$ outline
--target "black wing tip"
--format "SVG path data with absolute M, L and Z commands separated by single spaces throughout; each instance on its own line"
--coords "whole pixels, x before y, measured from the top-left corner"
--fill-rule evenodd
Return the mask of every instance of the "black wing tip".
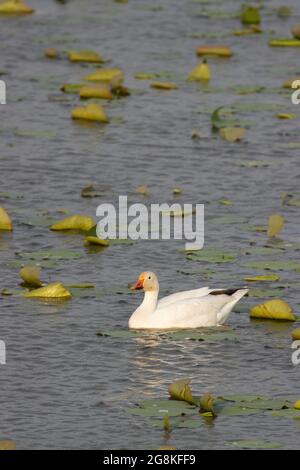
M 223 295 L 223 294 L 231 296 L 238 291 L 243 289 L 247 289 L 247 287 L 239 287 L 241 288 L 230 289 L 218 290 L 212 291 L 208 294 L 211 295 Z M 249 293 L 245 294 L 247 296 L 248 294 Z

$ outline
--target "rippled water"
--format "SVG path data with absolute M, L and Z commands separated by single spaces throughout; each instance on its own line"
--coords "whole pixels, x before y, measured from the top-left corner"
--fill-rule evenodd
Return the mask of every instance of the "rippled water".
M 238 103 L 268 103 L 282 105 L 283 112 L 296 112 L 288 93 L 280 93 L 281 82 L 299 73 L 298 49 L 270 49 L 267 44 L 269 36 L 286 37 L 291 24 L 299 20 L 299 6 L 296 0 L 288 1 L 294 12 L 292 19 L 278 19 L 274 11 L 281 1 L 269 1 L 263 13 L 263 34 L 238 38 L 229 33 L 242 27 L 238 19 L 220 19 L 203 17 L 203 10 L 235 12 L 242 3 L 238 1 L 156 0 L 145 2 L 131 0 L 124 5 L 108 0 L 70 0 L 65 6 L 48 0 L 27 0 L 38 12 L 27 18 L 0 18 L 0 70 L 7 85 L 7 106 L 1 106 L 0 151 L 1 203 L 14 218 L 14 233 L 0 235 L 1 276 L 0 288 L 16 289 L 19 283 L 15 252 L 68 247 L 83 255 L 80 259 L 58 261 L 55 266 L 43 269 L 43 280 L 59 280 L 67 284 L 89 282 L 97 287 L 62 304 L 33 301 L 16 295 L 0 298 L 0 337 L 7 345 L 7 365 L 0 367 L 1 385 L 1 417 L 0 438 L 15 439 L 18 448 L 155 448 L 167 444 L 180 449 L 230 448 L 231 440 L 260 438 L 278 441 L 286 448 L 299 448 L 300 430 L 299 421 L 265 416 L 221 417 L 198 430 L 177 429 L 167 438 L 162 431 L 126 411 L 139 399 L 166 396 L 167 385 L 176 378 L 191 377 L 194 390 L 200 393 L 209 391 L 216 395 L 228 393 L 249 393 L 282 396 L 299 393 L 299 369 L 291 364 L 290 333 L 293 325 L 250 322 L 246 310 L 262 299 L 250 297 L 243 304 L 243 313 L 232 313 L 229 326 L 239 335 L 239 342 L 206 343 L 147 339 L 122 339 L 96 336 L 97 330 L 126 329 L 128 318 L 140 300 L 140 295 L 115 294 L 147 268 L 158 273 L 163 293 L 192 288 L 209 283 L 214 287 L 241 285 L 244 276 L 261 273 L 241 266 L 241 253 L 253 240 L 263 245 L 266 235 L 251 231 L 249 226 L 265 224 L 270 212 L 284 213 L 286 224 L 283 239 L 294 242 L 299 240 L 299 208 L 281 207 L 280 192 L 295 193 L 299 190 L 299 148 L 289 149 L 286 144 L 299 142 L 299 120 L 281 121 L 275 118 L 276 110 L 255 112 L 245 116 L 255 123 L 247 132 L 245 142 L 235 145 L 227 143 L 211 132 L 210 114 L 216 107 Z M 180 187 L 184 193 L 176 201 L 206 203 L 205 247 L 220 247 L 239 254 L 237 262 L 217 266 L 188 261 L 178 249 L 184 247 L 181 242 L 139 242 L 132 245 L 118 245 L 102 250 L 83 248 L 82 236 L 52 233 L 35 218 L 48 211 L 57 219 L 59 209 L 94 215 L 99 202 L 116 202 L 119 194 L 127 194 L 130 202 L 146 201 L 133 190 L 142 183 L 149 185 L 150 195 L 146 202 L 172 202 L 172 187 Z M 133 92 L 130 97 L 110 103 L 105 107 L 113 122 L 104 128 L 97 125 L 81 125 L 70 121 L 70 111 L 79 102 L 75 95 L 62 95 L 58 89 L 64 83 L 76 83 L 94 67 L 43 58 L 43 51 L 48 46 L 61 50 L 93 48 L 125 71 L 127 85 Z M 227 44 L 235 51 L 231 60 L 210 59 L 213 78 L 208 88 L 185 82 L 185 76 L 197 62 L 194 51 L 198 45 L 209 42 Z M 141 72 L 170 72 L 169 80 L 178 84 L 179 90 L 163 92 L 149 88 L 149 82 L 134 80 L 134 73 Z M 282 284 L 291 283 L 280 295 L 299 312 L 299 274 L 282 272 Z M 82 199 L 79 193 L 89 181 L 104 192 L 102 199 Z M 240 87 L 265 86 L 265 92 L 239 95 Z M 191 140 L 191 130 L 199 129 L 204 139 Z M 247 167 L 253 160 L 265 161 L 265 167 Z M 284 259 L 297 260 L 297 251 L 284 253 Z M 198 269 L 199 273 L 187 277 L 180 270 Z M 219 199 L 230 199 L 232 206 L 219 205 Z M 211 268 L 215 271 L 209 280 L 205 272 Z M 232 217 L 225 222 L 217 217 Z

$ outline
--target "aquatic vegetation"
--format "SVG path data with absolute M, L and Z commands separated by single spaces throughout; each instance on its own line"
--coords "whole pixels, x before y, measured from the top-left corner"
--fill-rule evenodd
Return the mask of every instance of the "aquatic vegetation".
M 259 25 L 261 21 L 259 9 L 255 7 L 251 6 L 247 6 L 242 13 L 241 18 L 241 22 L 246 25 Z
M 40 277 L 41 267 L 37 266 L 25 266 L 20 269 L 19 275 L 23 281 L 23 285 L 26 287 L 31 287 L 37 288 L 42 287 L 42 283 L 40 279 Z
M 95 52 L 90 50 L 76 51 L 73 50 L 68 52 L 68 58 L 70 62 L 79 62 L 98 63 L 102 63 L 104 62 L 102 58 L 99 54 Z
M 152 82 L 150 85 L 150 87 L 163 90 L 169 90 L 176 89 L 178 88 L 176 84 L 168 82 Z
M 205 59 L 201 64 L 199 64 L 190 72 L 188 76 L 188 80 L 193 81 L 191 80 L 197 81 L 208 82 L 211 78 L 211 73 L 210 68 L 207 63 Z
M 114 98 L 113 97 L 110 87 L 107 85 L 98 85 L 94 86 L 84 86 L 80 88 L 79 93 L 81 99 L 85 99 L 94 98 L 110 100 Z
M 230 142 L 235 142 L 239 141 L 243 139 L 246 131 L 246 129 L 239 127 L 224 127 L 219 130 L 219 132 L 222 138 Z
M 271 39 L 269 42 L 269 46 L 274 47 L 300 47 L 300 40 L 296 39 L 284 38 L 279 38 L 277 39 Z
M 204 45 L 197 48 L 196 53 L 199 56 L 215 56 L 228 58 L 232 56 L 232 52 L 230 48 L 225 46 L 219 45 Z
M 257 305 L 251 308 L 250 315 L 251 318 L 266 319 L 272 320 L 287 321 L 295 321 L 296 319 L 294 315 L 290 306 L 285 302 L 279 299 L 273 299 L 275 300 L 270 300 L 262 304 Z
M 52 283 L 40 288 L 32 290 L 31 291 L 24 294 L 24 297 L 29 298 L 44 298 L 63 299 L 67 299 L 71 297 L 71 293 L 60 283 L 58 282 L 54 282 Z
M 268 229 L 267 233 L 268 237 L 274 237 L 279 233 L 281 232 L 284 226 L 284 219 L 281 215 L 275 214 L 271 215 L 270 214 L 268 221 Z
M 116 77 L 119 81 L 123 82 L 124 80 L 124 74 L 121 69 L 115 68 L 108 69 L 103 68 L 95 71 L 91 73 L 84 77 L 84 79 L 88 81 L 101 82 L 105 82 L 109 83 L 113 81 Z
M 291 334 L 293 340 L 300 340 L 300 328 L 296 328 L 298 329 L 293 330 Z
M 7 451 L 16 450 L 16 445 L 14 441 L 12 440 L 1 440 L 0 443 L 0 450 Z
M 34 13 L 34 9 L 33 9 L 28 6 L 21 0 L 7 0 L 0 4 L 0 16 L 1 14 L 6 15 L 4 14 L 11 15 L 9 14 L 16 15 L 30 14 Z
M 71 115 L 72 119 L 78 120 L 95 121 L 104 123 L 108 123 L 110 121 L 109 120 L 102 106 L 101 106 L 97 104 L 89 104 L 89 105 L 81 107 L 77 107 L 73 109 Z
M 12 227 L 13 228 L 11 219 L 6 210 L 2 207 L 0 207 L 0 230 L 11 231 L 12 231 Z
M 94 222 L 92 218 L 88 216 L 78 215 L 73 215 L 51 225 L 50 229 L 54 231 L 73 230 L 89 231 L 94 225 Z

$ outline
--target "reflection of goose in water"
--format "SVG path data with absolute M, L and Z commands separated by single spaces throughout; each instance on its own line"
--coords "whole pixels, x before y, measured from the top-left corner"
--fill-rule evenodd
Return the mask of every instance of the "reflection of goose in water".
M 168 296 L 158 301 L 159 285 L 157 277 L 153 272 L 143 272 L 139 277 L 132 289 L 143 290 L 145 293 L 143 302 L 135 311 L 131 316 L 129 320 L 129 328 L 136 329 L 155 329 L 192 328 L 216 326 L 224 324 L 228 318 L 232 309 L 241 298 L 248 292 L 248 288 L 221 290 L 223 289 L 214 290 L 207 287 L 176 293 Z

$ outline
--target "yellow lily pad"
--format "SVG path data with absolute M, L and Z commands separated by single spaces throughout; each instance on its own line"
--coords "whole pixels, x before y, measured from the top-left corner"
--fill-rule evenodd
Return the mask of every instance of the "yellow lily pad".
M 83 86 L 80 90 L 79 94 L 81 99 L 95 98 L 111 100 L 113 97 L 109 86 L 105 84 L 101 85 L 89 86 Z
M 217 56 L 221 57 L 228 58 L 232 56 L 232 52 L 231 49 L 225 46 L 217 45 L 205 45 L 197 48 L 196 53 L 199 56 Z
M 163 90 L 167 90 L 176 89 L 178 88 L 176 84 L 168 82 L 154 82 L 150 84 L 150 87 Z
M 86 238 L 85 236 L 85 241 L 87 244 L 96 245 L 105 246 L 109 246 L 109 241 L 104 239 L 102 239 L 96 236 L 87 236 Z
M 273 39 L 269 41 L 269 46 L 274 47 L 300 47 L 300 40 L 296 39 L 284 38 L 280 38 L 278 39 Z
M 12 440 L 0 440 L 0 451 L 3 450 L 3 451 L 10 450 L 16 450 L 16 445 L 14 441 Z
M 248 25 L 256 25 L 260 24 L 261 20 L 260 17 L 260 13 L 258 9 L 258 8 L 251 6 L 247 7 L 246 7 L 242 13 L 241 18 L 242 23 Z
M 268 221 L 268 229 L 267 233 L 268 237 L 273 237 L 275 236 L 283 229 L 284 225 L 284 219 L 281 215 L 275 214 L 271 215 L 270 214 Z
M 29 7 L 21 0 L 8 0 L 0 5 L 0 14 L 14 14 L 19 15 L 26 14 L 30 14 L 34 13 L 34 9 L 33 9 Z
M 190 383 L 190 379 L 180 379 L 170 384 L 168 388 L 168 392 L 171 398 L 175 400 L 177 400 L 184 401 L 190 404 L 195 404 L 195 401 L 192 395 L 192 393 L 189 385 Z
M 300 340 L 300 328 L 296 328 L 298 329 L 293 330 L 291 334 L 293 340 Z
M 77 107 L 73 109 L 71 115 L 72 119 L 84 120 L 91 121 L 95 121 L 104 123 L 108 123 L 110 121 L 104 111 L 103 107 L 97 104 L 89 104 L 89 105 L 82 107 Z
M 0 207 L 0 230 L 11 231 L 12 231 L 12 223 L 11 219 L 6 211 L 3 207 Z
M 199 64 L 190 72 L 188 76 L 188 80 L 193 80 L 197 81 L 208 82 L 211 78 L 211 74 L 210 69 L 208 65 L 205 60 L 200 64 Z
M 259 282 L 264 281 L 273 282 L 278 281 L 280 280 L 280 276 L 276 274 L 271 274 L 269 275 L 261 275 L 249 277 L 245 277 L 244 280 L 248 282 Z
M 66 299 L 71 297 L 71 293 L 60 283 L 59 282 L 55 282 L 47 285 L 24 294 L 24 297 L 29 298 L 57 298 Z
M 79 215 L 76 215 L 65 218 L 62 220 L 51 225 L 50 229 L 55 231 L 70 230 L 78 230 L 87 231 L 91 229 L 94 225 L 94 222 L 92 218 L 88 216 Z
M 300 400 L 297 400 L 294 405 L 294 407 L 293 405 L 294 409 L 300 410 Z
M 109 83 L 117 77 L 122 83 L 124 80 L 124 76 L 123 71 L 117 68 L 112 68 L 110 69 L 99 69 L 84 77 L 84 79 L 88 81 L 101 82 L 105 82 Z
M 288 120 L 297 118 L 297 115 L 292 113 L 278 113 L 277 116 L 277 118 L 282 119 L 286 119 Z
M 97 53 L 93 51 L 89 50 L 75 51 L 74 50 L 68 52 L 68 59 L 72 62 L 81 62 L 96 63 L 100 63 L 104 62 L 101 56 Z
M 246 131 L 244 128 L 234 127 L 224 127 L 219 130 L 219 132 L 222 138 L 230 142 L 234 142 L 242 140 L 244 136 Z
M 39 277 L 40 275 L 41 268 L 37 266 L 23 266 L 25 267 L 21 268 L 19 274 L 25 285 L 30 287 L 34 287 L 38 288 L 42 286 L 42 282 L 41 282 Z
M 296 77 L 294 78 L 285 80 L 282 85 L 282 87 L 287 89 L 296 88 L 300 88 L 300 77 Z M 292 86 L 294 82 L 298 82 L 297 86 L 293 87 Z
M 58 53 L 56 49 L 52 48 L 48 48 L 46 49 L 45 49 L 44 53 L 45 57 L 50 58 L 48 59 L 53 59 L 58 57 Z
M 148 196 L 149 194 L 149 190 L 147 185 L 142 185 L 140 186 L 135 189 L 135 193 L 140 194 L 144 196 Z
M 209 414 L 213 416 L 215 415 L 215 413 L 213 409 L 214 398 L 213 396 L 209 394 L 206 394 L 201 397 L 200 398 L 200 413 L 203 414 Z
M 288 321 L 295 321 L 296 319 L 294 315 L 290 306 L 285 302 L 279 299 L 273 299 L 275 300 L 270 300 L 262 304 L 257 305 L 253 307 L 250 311 L 250 317 L 255 318 L 275 320 Z

